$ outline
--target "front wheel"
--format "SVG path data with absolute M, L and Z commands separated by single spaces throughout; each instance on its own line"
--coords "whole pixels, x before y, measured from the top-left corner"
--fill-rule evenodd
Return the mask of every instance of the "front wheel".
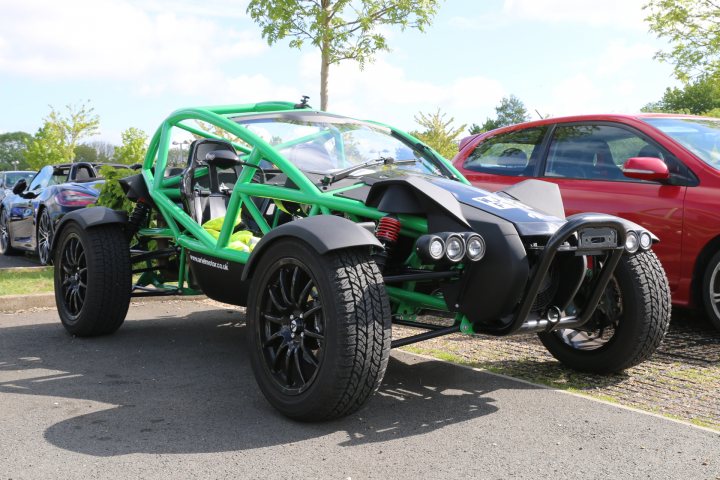
M 561 329 L 557 331 L 540 333 L 540 340 L 552 355 L 564 364 L 576 370 L 598 373 L 615 373 L 636 365 L 649 358 L 661 343 L 668 329 L 670 318 L 670 291 L 665 273 L 655 254 L 651 252 L 640 252 L 633 255 L 623 255 L 605 292 L 598 307 L 589 322 L 580 329 Z
M 18 253 L 16 249 L 11 246 L 11 236 L 9 228 L 9 216 L 7 210 L 3 208 L 4 209 L 0 209 L 0 254 L 7 255 L 13 255 Z
M 710 320 L 715 327 L 720 331 L 720 252 L 717 252 L 710 261 L 704 273 L 702 286 L 703 290 L 703 301 L 706 312 Z
M 103 225 L 85 229 L 73 221 L 60 231 L 54 257 L 54 282 L 56 303 L 61 322 L 69 333 L 79 336 L 95 336 L 113 333 L 121 326 L 128 311 L 131 293 L 131 267 L 128 241 L 124 231 L 119 225 Z
M 51 261 L 50 252 L 53 238 L 54 230 L 50 216 L 47 210 L 43 209 L 39 217 L 36 234 L 37 254 L 41 265 L 48 265 Z
M 279 241 L 266 251 L 256 268 L 250 292 L 247 311 L 249 348 L 253 372 L 262 392 L 271 404 L 286 416 L 303 421 L 325 420 L 350 414 L 360 408 L 379 387 L 388 363 L 391 336 L 390 309 L 380 272 L 368 253 L 358 248 L 319 254 L 306 244 L 293 239 Z

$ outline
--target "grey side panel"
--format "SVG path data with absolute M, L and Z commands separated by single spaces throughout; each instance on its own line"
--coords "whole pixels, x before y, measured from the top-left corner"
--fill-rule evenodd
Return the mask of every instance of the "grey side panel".
M 508 187 L 501 191 L 495 193 L 504 193 L 519 201 L 536 209 L 542 212 L 556 217 L 561 219 L 565 218 L 565 213 L 562 198 L 559 187 L 554 183 L 531 179 L 529 179 Z
M 306 242 L 321 255 L 330 251 L 359 246 L 373 246 L 382 248 L 381 244 L 371 232 L 356 223 L 341 217 L 330 215 L 318 215 L 297 220 L 284 224 L 272 230 L 260 240 L 254 249 L 247 263 L 242 275 L 242 281 L 246 280 L 251 275 L 256 260 L 261 257 L 263 251 L 271 245 L 274 240 L 285 237 L 293 237 Z

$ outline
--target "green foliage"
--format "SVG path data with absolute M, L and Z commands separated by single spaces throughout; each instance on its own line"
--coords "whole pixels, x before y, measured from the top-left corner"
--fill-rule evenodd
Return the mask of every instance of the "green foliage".
M 137 171 L 130 169 L 119 169 L 106 165 L 100 168 L 100 174 L 105 180 L 103 184 L 98 186 L 100 194 L 95 205 L 108 207 L 114 210 L 123 210 L 130 213 L 135 206 L 125 195 L 120 185 L 119 180 L 126 177 L 137 173 Z
M 470 126 L 469 130 L 469 134 L 471 135 L 475 135 L 481 133 L 484 131 L 480 125 L 474 123 Z
M 649 0 L 644 7 L 649 13 L 645 20 L 650 23 L 650 29 L 660 37 L 666 38 L 671 45 L 671 50 L 658 52 L 655 57 L 674 65 L 675 76 L 684 82 L 706 76 L 720 76 L 720 7 L 715 0 Z
M 98 161 L 98 156 L 96 150 L 90 146 L 86 144 L 82 144 L 77 146 L 76 146 L 74 150 L 75 156 L 74 160 L 78 162 L 87 162 L 94 163 Z
M 703 77 L 687 84 L 682 88 L 667 88 L 661 100 L 649 103 L 641 109 L 644 112 L 681 113 L 703 115 L 710 111 L 720 108 L 720 81 L 713 77 Z
M 436 112 L 431 114 L 425 114 L 421 112 L 414 117 L 416 122 L 425 130 L 410 132 L 411 134 L 425 143 L 446 158 L 452 158 L 458 151 L 458 145 L 457 141 L 458 137 L 467 126 L 464 124 L 457 128 L 453 128 L 454 119 L 452 116 L 449 120 L 445 120 L 446 113 L 441 113 L 439 107 Z
M 32 141 L 28 146 L 26 158 L 30 166 L 36 169 L 46 165 L 73 161 L 75 157 L 75 150 L 80 140 L 97 134 L 100 121 L 93 108 L 85 104 L 79 105 L 66 105 L 66 115 L 63 115 L 52 107 L 49 115 L 44 119 L 44 123 L 40 128 Z
M 262 35 L 270 45 L 290 37 L 289 47 L 300 49 L 307 43 L 321 50 L 321 109 L 327 109 L 327 82 L 330 65 L 346 60 L 356 60 L 361 68 L 368 62 L 372 61 L 376 52 L 389 50 L 386 38 L 379 27 L 397 24 L 401 29 L 414 28 L 423 31 L 432 21 L 438 9 L 441 0 L 250 0 L 246 11 L 262 29 Z
M 122 145 L 115 149 L 113 160 L 116 162 L 129 165 L 142 163 L 146 154 L 147 146 L 146 146 L 148 135 L 141 129 L 130 127 L 121 133 L 122 141 Z
M 528 121 L 530 117 L 524 104 L 520 99 L 513 95 L 507 97 L 503 97 L 500 104 L 495 108 L 496 112 L 496 119 L 487 118 L 485 122 L 480 126 L 473 124 L 470 131 L 471 134 L 481 133 L 505 126 L 511 125 Z
M 0 134 L 0 170 L 22 170 L 29 167 L 26 160 L 26 154 L 27 148 L 33 137 L 29 133 L 18 131 Z

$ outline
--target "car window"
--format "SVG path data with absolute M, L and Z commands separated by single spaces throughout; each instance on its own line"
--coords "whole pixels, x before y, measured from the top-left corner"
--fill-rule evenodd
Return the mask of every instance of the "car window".
M 661 158 L 667 162 L 669 155 L 661 149 L 630 130 L 609 125 L 558 125 L 553 133 L 546 165 L 545 176 L 556 177 L 613 181 L 638 181 L 624 176 L 621 168 L 629 158 L 641 156 Z
M 47 187 L 52 177 L 53 171 L 53 166 L 46 166 L 41 169 L 33 179 L 29 187 L 29 191 L 36 191 Z
M 511 176 L 533 176 L 534 168 L 540 155 L 540 146 L 547 127 L 538 127 L 494 136 L 485 140 L 479 144 L 466 160 L 463 166 L 468 170 L 487 173 Z

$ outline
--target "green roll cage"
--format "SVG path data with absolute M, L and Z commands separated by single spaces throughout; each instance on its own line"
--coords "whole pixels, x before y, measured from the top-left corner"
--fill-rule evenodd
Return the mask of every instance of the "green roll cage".
M 153 283 L 158 287 L 179 295 L 196 294 L 194 290 L 185 286 L 186 249 L 229 261 L 246 264 L 251 253 L 227 248 L 240 209 L 245 208 L 264 234 L 273 228 L 250 197 L 266 198 L 309 205 L 308 216 L 330 214 L 334 211 L 344 212 L 351 220 L 378 220 L 386 214 L 357 200 L 335 196 L 340 192 L 360 187 L 363 183 L 324 192 L 306 177 L 304 173 L 277 151 L 281 148 L 304 142 L 315 136 L 327 134 L 321 132 L 273 146 L 251 131 L 230 118 L 263 113 L 297 110 L 292 102 L 262 102 L 262 103 L 180 109 L 172 113 L 161 125 L 152 137 L 142 167 L 142 174 L 156 206 L 167 223 L 166 228 L 143 228 L 137 234 L 143 237 L 172 239 L 180 246 L 178 284 L 177 288 L 154 281 L 140 282 L 146 284 Z M 171 129 L 174 127 L 204 138 L 226 140 L 214 134 L 187 124 L 188 121 L 200 121 L 224 130 L 246 143 L 231 142 L 244 162 L 258 167 L 262 159 L 267 160 L 288 177 L 297 188 L 253 183 L 255 168 L 244 166 L 232 190 L 223 224 L 218 239 L 214 238 L 180 206 L 180 175 L 166 176 L 171 140 Z M 449 312 L 444 297 L 415 292 L 415 282 L 405 282 L 402 287 L 386 286 L 388 295 L 393 302 L 393 313 L 408 321 L 415 320 L 415 312 L 421 309 Z M 413 238 L 427 233 L 427 223 L 424 218 L 408 215 L 399 215 L 402 226 L 401 234 Z M 446 159 L 428 147 L 426 151 L 451 172 L 461 183 L 470 184 Z M 407 133 L 376 122 L 368 122 L 388 129 L 411 144 L 422 143 Z M 456 321 L 462 332 L 473 333 L 471 324 L 464 315 L 456 314 Z M 408 267 L 422 268 L 420 260 L 412 253 L 405 262 Z M 207 175 L 207 167 L 197 169 L 197 176 Z

